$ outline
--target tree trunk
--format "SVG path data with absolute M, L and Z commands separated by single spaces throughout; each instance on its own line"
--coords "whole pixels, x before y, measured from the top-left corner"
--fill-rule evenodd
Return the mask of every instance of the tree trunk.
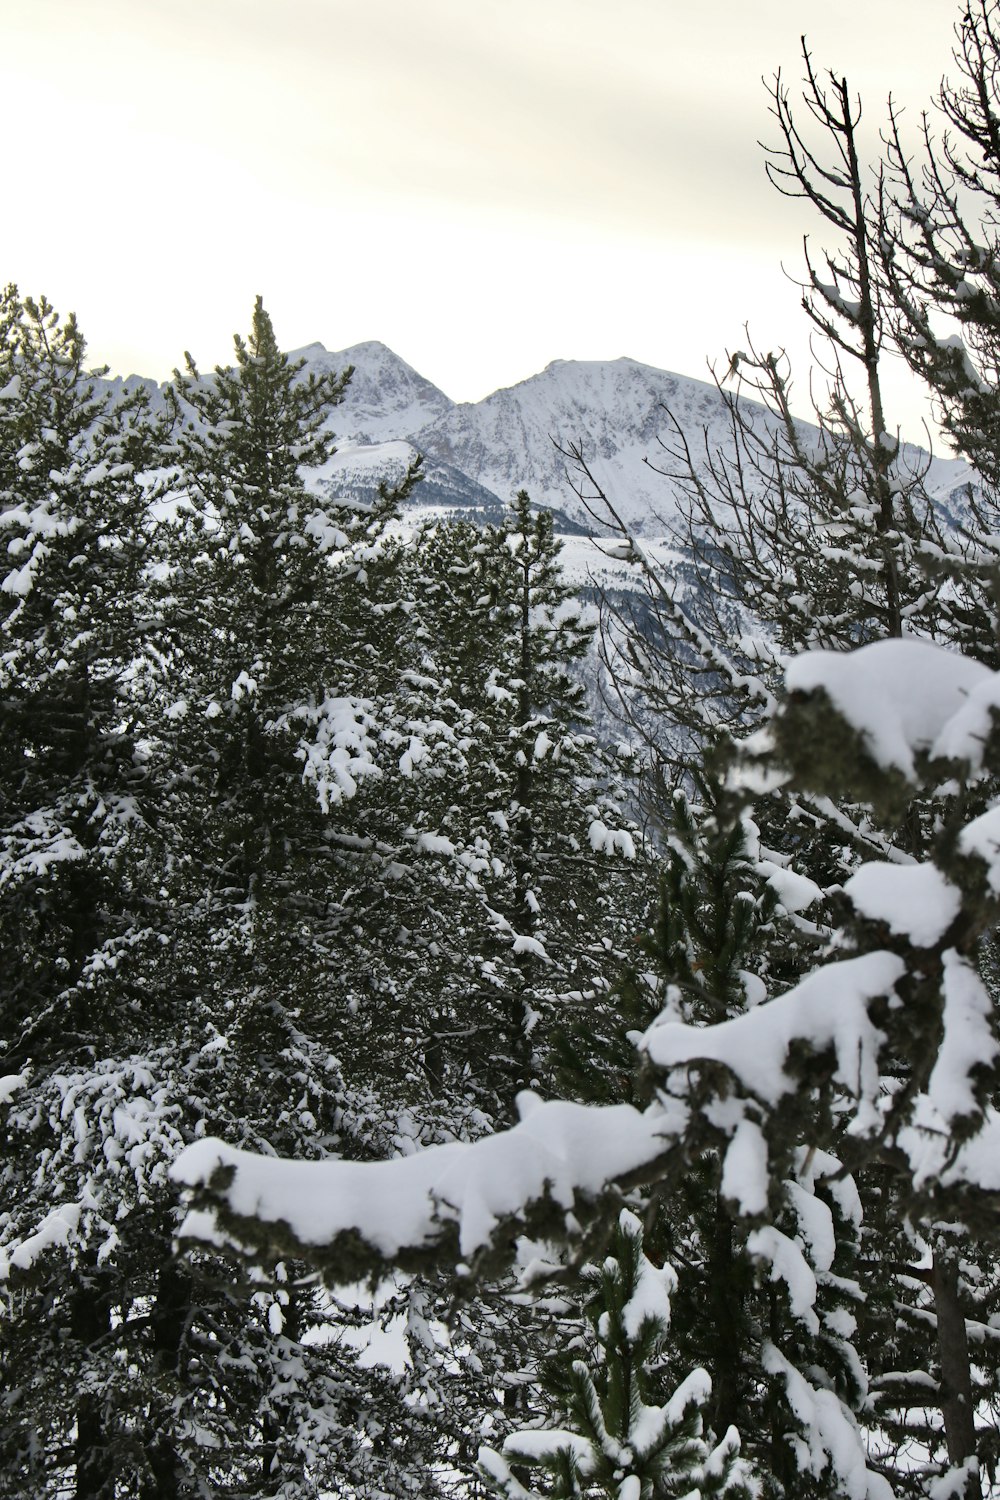
M 181 1353 L 191 1302 L 190 1280 L 164 1245 L 164 1259 L 158 1268 L 157 1293 L 151 1316 L 153 1339 L 154 1368 L 157 1376 L 171 1385 L 182 1378 Z M 157 1431 L 150 1445 L 147 1456 L 152 1482 L 149 1500 L 174 1500 L 180 1493 L 179 1466 L 172 1433 L 161 1429 Z M 162 1421 L 166 1406 L 166 1402 L 154 1416 L 157 1423 Z
M 104 1421 L 103 1396 L 99 1390 L 83 1389 L 76 1400 L 76 1436 L 74 1448 L 75 1472 L 75 1500 L 97 1500 L 112 1493 L 113 1482 Z M 108 1309 L 102 1298 L 97 1295 L 94 1277 L 84 1274 L 82 1282 L 72 1295 L 70 1311 L 71 1334 L 81 1351 L 80 1370 L 94 1368 L 91 1349 L 109 1331 Z
M 740 1376 L 745 1354 L 740 1336 L 742 1319 L 742 1275 L 735 1250 L 733 1223 L 720 1200 L 717 1205 L 709 1268 L 709 1316 L 711 1320 L 713 1423 L 716 1434 L 720 1437 L 732 1426 L 741 1427 L 740 1394 Z
M 950 1254 L 939 1252 L 935 1257 L 933 1269 L 933 1286 L 937 1319 L 937 1337 L 941 1376 L 941 1406 L 949 1461 L 954 1469 L 977 1457 L 977 1452 L 968 1342 L 965 1318 L 959 1300 L 957 1260 Z M 964 1491 L 964 1500 L 979 1500 L 981 1489 L 977 1468 L 969 1474 Z

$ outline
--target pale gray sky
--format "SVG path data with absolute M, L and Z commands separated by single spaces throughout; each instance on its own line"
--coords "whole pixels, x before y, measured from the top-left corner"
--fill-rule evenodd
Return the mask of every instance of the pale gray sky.
M 0 275 L 78 314 L 96 360 L 163 378 L 189 347 L 204 366 L 226 359 L 259 290 L 287 348 L 319 339 L 331 349 L 378 337 L 457 399 L 476 399 L 557 359 L 631 357 L 699 376 L 707 360 L 743 343 L 744 321 L 762 345 L 804 350 L 797 295 L 779 267 L 799 270 L 803 229 L 821 229 L 767 186 L 757 138 L 773 139 L 761 75 L 799 78 L 798 37 L 804 30 L 818 63 L 845 73 L 864 97 L 873 150 L 889 90 L 918 112 L 949 65 L 956 5 L 949 0 L 338 0 L 0 0 L 0 84 L 8 135 L 7 200 Z M 916 409 L 900 387 L 898 404 L 912 430 Z

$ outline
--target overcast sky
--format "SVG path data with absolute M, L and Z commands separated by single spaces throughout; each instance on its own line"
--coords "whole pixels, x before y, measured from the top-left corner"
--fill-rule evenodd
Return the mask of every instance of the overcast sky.
M 631 357 L 687 374 L 704 375 L 706 361 L 742 344 L 744 322 L 763 346 L 787 345 L 803 361 L 804 334 L 795 291 L 780 269 L 800 269 L 802 230 L 821 229 L 767 186 L 758 139 L 773 140 L 761 76 L 799 77 L 798 37 L 804 30 L 818 63 L 845 73 L 864 98 L 873 151 L 889 90 L 918 114 L 949 64 L 957 5 L 947 0 L 402 0 L 0 0 L 0 88 L 8 137 L 2 276 L 78 314 L 96 360 L 164 378 L 189 347 L 201 365 L 229 359 L 232 332 L 246 328 L 255 293 L 262 292 L 286 348 L 318 340 L 331 349 L 380 338 L 456 399 L 477 399 L 558 359 Z M 897 405 L 912 430 L 916 408 L 899 389 Z

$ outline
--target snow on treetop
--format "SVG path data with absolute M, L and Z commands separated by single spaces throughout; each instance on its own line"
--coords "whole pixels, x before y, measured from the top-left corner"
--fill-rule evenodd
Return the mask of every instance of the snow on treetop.
M 668 1326 L 671 1315 L 671 1295 L 677 1288 L 677 1274 L 669 1264 L 657 1268 L 643 1252 L 639 1260 L 634 1290 L 622 1308 L 623 1325 L 630 1340 L 637 1343 L 643 1325 L 648 1321 Z M 636 1216 L 628 1210 L 623 1210 L 619 1218 L 620 1227 L 633 1239 L 642 1239 L 642 1226 Z
M 896 768 L 912 779 L 915 773 L 914 756 L 920 751 L 979 764 L 980 742 L 989 727 L 989 706 L 1000 705 L 1000 682 L 997 675 L 984 666 L 937 645 L 914 639 L 876 641 L 853 652 L 813 651 L 795 658 L 786 669 L 785 684 L 790 692 L 823 689 L 848 723 L 861 733 L 873 758 L 882 766 Z
M 503 1444 L 503 1453 L 515 1459 L 524 1458 L 537 1460 L 555 1456 L 563 1451 L 572 1454 L 580 1474 L 585 1476 L 591 1473 L 594 1467 L 594 1455 L 592 1446 L 588 1439 L 570 1430 L 552 1428 L 548 1429 L 522 1429 L 508 1435 Z M 492 1455 L 489 1450 L 485 1450 L 487 1462 Z M 484 1461 L 484 1450 L 480 1450 L 480 1462 Z

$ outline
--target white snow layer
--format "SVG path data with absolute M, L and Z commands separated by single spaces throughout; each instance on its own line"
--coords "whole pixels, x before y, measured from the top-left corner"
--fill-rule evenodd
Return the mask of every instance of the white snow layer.
M 784 1281 L 788 1294 L 789 1306 L 793 1316 L 800 1320 L 812 1335 L 818 1335 L 821 1327 L 815 1309 L 817 1286 L 816 1278 L 800 1246 L 773 1225 L 767 1225 L 751 1232 L 747 1240 L 747 1250 L 750 1256 L 769 1265 L 769 1277 L 772 1282 Z
M 794 1440 L 800 1472 L 820 1478 L 829 1463 L 839 1481 L 839 1492 L 848 1500 L 892 1500 L 893 1492 L 887 1480 L 867 1468 L 864 1444 L 857 1427 L 847 1409 L 832 1391 L 820 1389 L 810 1385 L 773 1344 L 767 1343 L 762 1350 L 764 1368 L 771 1374 L 783 1380 L 789 1404 L 804 1429 L 804 1438 Z
M 665 1070 L 709 1060 L 721 1063 L 739 1079 L 745 1090 L 772 1106 L 798 1085 L 785 1067 L 793 1042 L 806 1042 L 818 1051 L 832 1044 L 837 1060 L 837 1077 L 859 1101 L 866 1101 L 873 1111 L 878 1093 L 877 1059 L 882 1037 L 868 1017 L 868 1004 L 874 998 L 890 995 L 906 969 L 902 959 L 885 950 L 827 965 L 811 974 L 789 992 L 736 1018 L 706 1028 L 673 1021 L 651 1027 L 640 1044 L 655 1065 Z
M 975 1067 L 990 1067 L 997 1057 L 997 1046 L 992 1035 L 990 1022 L 993 1006 L 991 999 L 973 966 L 953 950 L 944 953 L 944 1026 L 942 1039 L 928 1085 L 928 1095 L 931 1105 L 949 1127 L 960 1117 L 979 1114 L 979 1110 L 972 1091 L 970 1076 Z
M 896 768 L 912 778 L 916 752 L 969 761 L 972 766 L 979 766 L 982 740 L 990 725 L 989 708 L 1000 703 L 1000 677 L 984 666 L 936 645 L 915 639 L 877 641 L 853 652 L 815 651 L 796 657 L 786 669 L 785 682 L 789 692 L 824 689 L 838 711 L 862 736 L 871 755 L 881 765 Z
M 758 1123 L 743 1116 L 738 1123 L 725 1155 L 721 1183 L 722 1197 L 736 1203 L 740 1214 L 751 1217 L 763 1214 L 766 1210 L 768 1201 L 768 1157 L 766 1140 Z
M 7 1102 L 15 1092 L 27 1085 L 29 1075 L 25 1072 L 18 1074 L 7 1075 L 0 1077 L 0 1104 Z
M 627 1336 L 633 1343 L 637 1341 L 641 1327 L 648 1320 L 669 1326 L 671 1314 L 670 1296 L 677 1286 L 677 1275 L 668 1263 L 659 1269 L 643 1254 L 639 1259 L 637 1280 L 633 1293 L 623 1307 L 622 1317 Z M 642 1235 L 642 1227 L 636 1216 L 626 1209 L 618 1216 L 621 1227 L 634 1239 Z
M 683 1100 L 665 1098 L 643 1115 L 629 1106 L 590 1106 L 526 1096 L 517 1126 L 473 1143 L 451 1143 L 380 1163 L 306 1162 L 260 1157 L 209 1138 L 184 1150 L 171 1170 L 174 1181 L 192 1188 L 208 1185 L 219 1168 L 231 1168 L 234 1176 L 219 1195 L 237 1216 L 287 1224 L 302 1245 L 328 1245 L 339 1232 L 354 1230 L 386 1259 L 439 1241 L 443 1223 L 458 1224 L 460 1253 L 467 1257 L 488 1243 L 498 1223 L 546 1195 L 570 1211 L 576 1192 L 594 1196 L 608 1183 L 653 1161 L 685 1131 L 689 1114 Z M 772 1106 L 797 1085 L 784 1066 L 795 1041 L 834 1050 L 837 1077 L 856 1100 L 854 1131 L 876 1130 L 880 1122 L 878 1056 L 884 1037 L 868 1018 L 868 1002 L 890 994 L 905 970 L 901 957 L 881 951 L 826 966 L 784 995 L 733 1020 L 705 1028 L 670 1022 L 652 1027 L 641 1043 L 653 1062 L 667 1072 L 710 1059 L 726 1066 L 748 1094 Z M 731 1098 L 730 1143 L 724 1166 L 723 1190 L 750 1216 L 766 1210 L 766 1143 L 758 1125 L 742 1113 L 742 1102 Z M 192 1210 L 182 1226 L 181 1237 L 226 1242 L 211 1212 Z
M 892 933 L 907 936 L 917 947 L 932 947 L 939 941 L 957 916 L 961 906 L 961 894 L 932 863 L 907 866 L 873 862 L 862 865 L 845 884 L 844 890 L 858 913 L 867 918 L 884 922 Z
M 514 1459 L 522 1458 L 536 1461 L 552 1457 L 563 1451 L 571 1453 L 581 1474 L 589 1474 L 594 1466 L 594 1455 L 592 1445 L 587 1438 L 570 1430 L 553 1428 L 549 1429 L 523 1429 L 508 1435 L 503 1444 L 503 1453 Z
M 1000 805 L 992 808 L 966 825 L 959 838 L 960 853 L 979 857 L 988 867 L 988 882 L 993 892 L 1000 892 Z
M 0 1282 L 5 1282 L 9 1277 L 11 1268 L 15 1267 L 21 1270 L 28 1270 L 41 1255 L 48 1249 L 69 1244 L 78 1230 L 82 1208 L 81 1204 L 65 1203 L 54 1207 L 40 1223 L 35 1234 L 18 1243 L 9 1256 L 5 1248 L 0 1248 Z
M 442 1222 L 458 1223 L 461 1255 L 468 1256 L 487 1244 L 498 1222 L 549 1192 L 556 1203 L 570 1210 L 577 1190 L 596 1193 L 617 1176 L 655 1158 L 664 1149 L 664 1118 L 638 1112 L 630 1106 L 590 1107 L 562 1101 L 539 1102 L 533 1099 L 516 1127 L 474 1143 L 451 1143 L 426 1149 L 408 1157 L 370 1163 L 336 1161 L 306 1162 L 261 1157 L 207 1137 L 184 1150 L 172 1169 L 173 1180 L 190 1187 L 207 1184 L 219 1167 L 233 1168 L 233 1179 L 223 1194 L 229 1209 L 242 1216 L 287 1223 L 302 1245 L 323 1245 L 343 1231 L 355 1230 L 385 1257 L 435 1241 L 440 1235 Z M 182 1226 L 181 1237 L 218 1241 L 219 1233 L 210 1216 L 194 1210 Z
M 759 859 L 756 866 L 775 892 L 780 903 L 789 914 L 796 914 L 805 910 L 816 901 L 822 898 L 823 890 L 809 878 L 766 859 Z
M 260 1157 L 208 1138 L 185 1149 L 171 1171 L 176 1181 L 191 1188 L 208 1184 L 221 1166 L 234 1172 L 222 1195 L 230 1210 L 243 1217 L 288 1224 L 302 1245 L 326 1245 L 340 1232 L 353 1230 L 386 1258 L 435 1242 L 445 1221 L 458 1224 L 460 1252 L 466 1257 L 487 1244 L 498 1223 L 549 1193 L 558 1205 L 571 1210 L 576 1192 L 593 1195 L 617 1177 L 654 1160 L 686 1126 L 686 1110 L 678 1101 L 673 1118 L 657 1108 L 642 1114 L 629 1106 L 595 1107 L 560 1101 L 541 1102 L 529 1095 L 518 1126 L 471 1144 L 454 1142 L 383 1163 L 302 1162 Z M 789 993 L 736 1019 L 706 1029 L 671 1022 L 654 1027 L 641 1043 L 653 1061 L 667 1071 L 706 1059 L 723 1063 L 750 1094 L 771 1105 L 797 1085 L 784 1067 L 794 1040 L 834 1049 L 839 1079 L 857 1099 L 856 1130 L 872 1130 L 879 1124 L 878 1053 L 883 1037 L 868 1019 L 867 1002 L 890 993 L 904 970 L 903 960 L 889 952 L 878 952 L 822 968 Z M 750 1120 L 734 1118 L 733 1140 L 724 1167 L 724 1190 L 749 1214 L 762 1214 L 766 1205 L 766 1147 L 760 1128 Z M 181 1236 L 218 1242 L 221 1234 L 211 1213 L 191 1211 Z

